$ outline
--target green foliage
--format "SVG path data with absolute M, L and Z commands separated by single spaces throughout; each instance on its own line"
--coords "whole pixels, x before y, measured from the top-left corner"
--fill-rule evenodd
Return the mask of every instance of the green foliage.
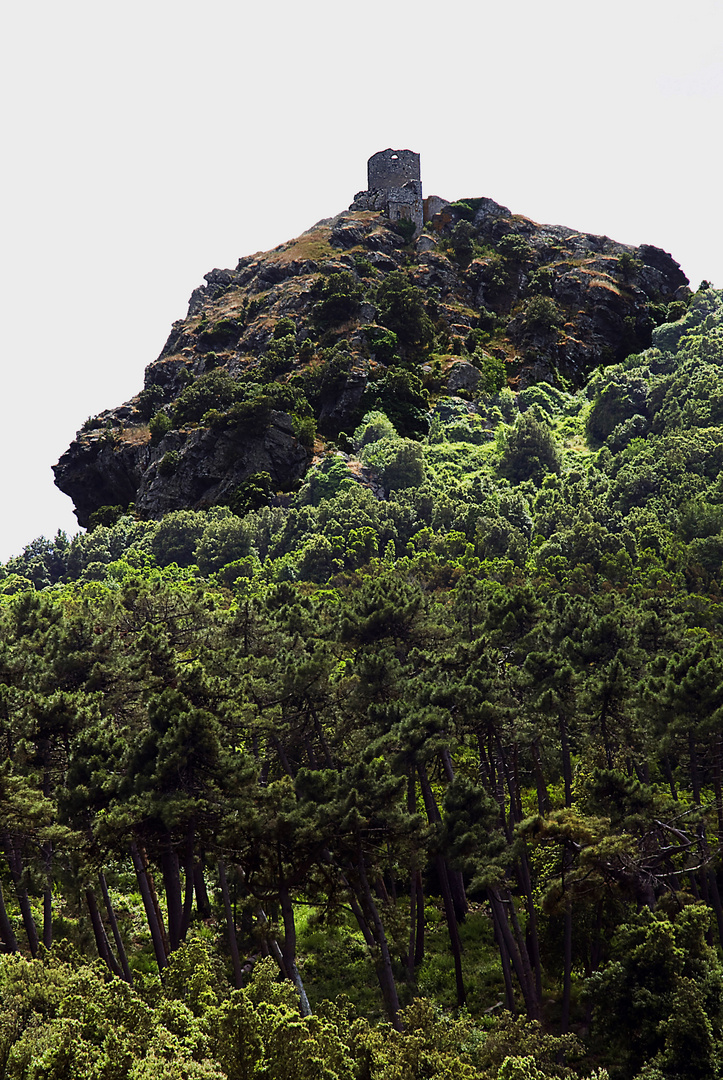
M 529 259 L 532 254 L 532 250 L 523 236 L 513 233 L 507 233 L 501 238 L 497 244 L 497 250 L 505 258 L 514 263 L 523 263 Z
M 175 450 L 169 450 L 163 455 L 158 464 L 158 473 L 162 476 L 170 476 L 174 474 L 178 466 L 180 459 L 179 453 Z
M 530 333 L 550 333 L 557 329 L 564 321 L 557 305 L 551 297 L 540 295 L 534 295 L 526 304 L 522 316 L 522 325 L 525 332 Z
M 345 462 L 339 457 L 329 454 L 313 469 L 307 475 L 306 480 L 299 495 L 299 501 L 303 503 L 308 502 L 317 506 L 321 500 L 331 498 L 338 494 L 342 489 L 354 486 L 356 482 L 351 475 Z
M 529 479 L 539 484 L 547 473 L 559 473 L 561 469 L 561 455 L 560 448 L 550 428 L 530 411 L 520 415 L 514 426 L 505 433 L 500 464 L 500 473 L 515 483 Z
M 288 386 L 299 388 L 308 402 L 312 403 L 318 413 L 325 401 L 339 394 L 347 380 L 353 359 L 347 340 L 338 341 L 333 347 L 322 350 L 319 363 L 299 374 L 292 376 Z
M 277 336 L 275 332 L 268 344 L 260 366 L 261 377 L 262 381 L 272 381 L 282 374 L 290 371 L 293 367 L 293 361 L 297 352 L 295 331 L 283 336 Z
M 723 1022 L 723 967 L 704 937 L 710 917 L 704 907 L 688 906 L 671 920 L 662 913 L 645 912 L 633 922 L 619 927 L 613 945 L 612 959 L 602 971 L 591 979 L 591 993 L 597 1005 L 598 1043 L 611 1067 L 613 1077 L 632 1078 L 644 1069 L 657 1070 L 661 1077 L 709 1077 L 717 1075 L 721 1068 L 721 1034 Z
M 428 422 L 427 412 L 429 396 L 418 376 L 403 368 L 391 367 L 381 379 L 369 384 L 363 403 L 374 410 L 383 412 L 389 419 L 400 434 L 410 436 L 426 433 Z
M 375 326 L 365 328 L 365 337 L 374 356 L 381 364 L 390 365 L 398 355 L 398 341 L 397 334 L 390 330 Z
M 544 383 L 476 402 L 436 398 L 429 440 L 410 441 L 397 417 L 430 413 L 421 384 L 407 367 L 386 371 L 371 389 L 386 405 L 365 414 L 344 454 L 332 450 L 311 469 L 300 492 L 272 507 L 269 477 L 250 476 L 235 507 L 177 511 L 155 523 L 125 514 L 78 537 L 35 541 L 0 569 L 0 1069 L 6 1077 L 405 1077 L 536 1078 L 610 1075 L 621 1080 L 695 1080 L 723 1073 L 723 982 L 716 908 L 723 675 L 721 608 L 723 561 L 723 310 L 719 293 L 699 292 L 682 318 L 655 331 L 667 343 L 598 371 L 578 395 Z M 232 401 L 201 414 L 243 452 L 244 422 L 283 406 L 297 423 L 310 415 L 300 382 L 262 387 L 248 379 L 232 383 Z M 340 344 L 328 353 L 342 374 L 351 357 Z M 119 979 L 123 947 L 133 980 Z M 313 1013 L 301 1015 L 301 980 Z
M 205 322 L 199 327 L 198 338 L 199 349 L 204 352 L 218 349 L 223 350 L 237 343 L 241 333 L 242 326 L 237 320 L 230 318 L 222 318 L 209 327 Z
M 528 281 L 528 293 L 548 296 L 551 294 L 555 276 L 553 268 L 549 266 L 544 266 L 537 269 L 530 274 Z
M 362 290 L 349 271 L 332 272 L 321 282 L 320 291 L 321 298 L 314 307 L 314 314 L 321 328 L 328 328 L 337 326 L 355 317 L 358 312 L 363 295 Z
M 470 223 L 474 219 L 475 211 L 469 201 L 458 201 L 449 204 L 449 210 L 453 212 L 455 216 Z
M 153 415 L 149 423 L 149 427 L 151 434 L 151 441 L 152 445 L 157 445 L 172 427 L 173 423 L 167 412 L 163 411 L 159 411 Z
M 635 273 L 640 269 L 640 262 L 628 251 L 623 251 L 618 258 L 618 265 L 620 274 L 626 282 L 630 280 Z
M 125 508 L 121 505 L 101 507 L 90 515 L 88 527 L 90 531 L 99 526 L 111 526 L 117 523 L 119 519 L 123 516 Z
M 481 350 L 472 356 L 472 361 L 481 373 L 482 377 L 479 386 L 479 391 L 485 394 L 494 395 L 500 392 L 507 384 L 507 368 L 504 360 Z
M 573 415 L 580 409 L 580 399 L 546 382 L 542 381 L 524 388 L 518 395 L 517 400 L 518 407 L 522 412 L 534 406 L 543 411 L 550 420 L 559 415 Z
M 238 383 L 228 375 L 226 371 L 218 369 L 200 376 L 183 390 L 176 401 L 174 408 L 173 422 L 175 427 L 181 427 L 190 423 L 198 423 L 211 408 L 226 412 L 231 405 L 240 400 L 243 392 Z
M 166 401 L 166 392 L 163 387 L 154 383 L 144 389 L 139 393 L 138 408 L 144 420 L 149 421 Z
M 307 450 L 312 451 L 314 447 L 316 435 L 316 420 L 311 416 L 299 416 L 295 415 L 292 417 L 294 433 L 300 444 Z
M 383 412 L 373 411 L 364 416 L 359 426 L 355 431 L 353 437 L 354 448 L 357 452 L 369 443 L 374 443 L 383 438 L 396 436 L 396 431 L 393 424 Z
M 472 226 L 467 220 L 461 219 L 454 227 L 452 232 L 451 241 L 455 256 L 460 266 L 464 268 L 468 265 L 472 258 L 474 253 L 474 241 L 473 243 L 474 231 Z
M 412 349 L 423 349 L 431 344 L 434 335 L 432 324 L 425 310 L 423 293 L 410 282 L 403 271 L 393 271 L 386 276 L 377 290 L 378 322 L 396 334 L 399 341 L 404 347 Z
M 283 339 L 296 334 L 296 327 L 294 321 L 286 316 L 277 321 L 274 327 L 272 338 L 275 340 Z
M 364 463 L 372 467 L 380 473 L 385 487 L 390 490 L 419 486 L 424 480 L 424 464 L 422 446 L 410 439 L 401 439 L 395 435 L 387 435 L 373 442 L 367 442 L 364 446 L 362 456 Z
M 268 472 L 251 473 L 244 482 L 236 488 L 229 500 L 229 505 L 235 514 L 242 516 L 251 511 L 259 509 L 264 506 L 268 506 L 274 493 L 272 478 Z

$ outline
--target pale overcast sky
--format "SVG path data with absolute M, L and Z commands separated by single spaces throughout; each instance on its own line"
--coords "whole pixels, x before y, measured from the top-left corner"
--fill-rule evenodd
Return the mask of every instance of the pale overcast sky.
M 0 83 L 3 104 L 2 229 L 1 560 L 42 534 L 77 530 L 70 500 L 53 488 L 51 468 L 87 416 L 119 404 L 141 389 L 145 366 L 158 355 L 174 319 L 185 317 L 189 295 L 213 266 L 234 266 L 239 256 L 275 246 L 346 207 L 366 182 L 366 157 L 388 146 L 419 151 L 425 193 L 448 197 L 488 196 L 538 221 L 566 225 L 632 243 L 650 242 L 673 253 L 696 288 L 703 277 L 723 287 L 723 230 L 720 207 L 723 113 L 723 4 L 718 0 L 605 0 L 517 0 L 439 3 L 326 0 L 259 2 L 164 0 L 39 0 L 4 5 L 0 17 Z

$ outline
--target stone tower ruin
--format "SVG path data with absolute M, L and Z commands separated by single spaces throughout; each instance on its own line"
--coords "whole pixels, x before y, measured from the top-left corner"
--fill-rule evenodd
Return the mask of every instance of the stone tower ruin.
M 367 209 L 379 210 L 387 213 L 391 221 L 406 219 L 414 223 L 416 236 L 423 228 L 424 216 L 419 154 L 409 150 L 394 150 L 390 148 L 370 156 L 367 164 L 368 190 L 357 194 L 351 208 L 356 210 Z
M 392 222 L 404 219 L 412 221 L 415 227 L 414 237 L 418 237 L 426 221 L 448 204 L 448 200 L 433 195 L 423 199 L 420 166 L 420 154 L 410 150 L 395 150 L 390 148 L 374 154 L 367 163 L 368 190 L 357 193 L 350 210 L 375 210 L 385 213 Z
M 421 189 L 420 155 L 410 150 L 396 150 L 388 149 L 379 152 L 370 157 L 367 164 L 368 189 L 388 192 L 396 188 L 402 188 L 407 181 L 419 181 Z

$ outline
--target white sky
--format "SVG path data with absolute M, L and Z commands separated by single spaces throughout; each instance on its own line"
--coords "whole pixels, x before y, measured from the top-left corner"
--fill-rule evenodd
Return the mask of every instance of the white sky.
M 627 243 L 652 243 L 673 253 L 696 288 L 703 277 L 723 287 L 721 188 L 723 97 L 723 5 L 720 0 L 587 0 L 450 0 L 443 4 L 397 0 L 280 0 L 265 4 L 243 0 L 124 0 L 7 0 L 0 13 L 0 91 L 3 104 L 1 197 L 2 382 L 0 396 L 0 560 L 17 553 L 35 536 L 77 531 L 70 500 L 53 488 L 51 468 L 87 416 L 119 404 L 141 389 L 145 366 L 157 356 L 175 319 L 185 317 L 189 295 L 211 267 L 234 266 L 239 256 L 273 247 L 346 207 L 366 182 L 366 158 L 386 146 L 420 151 L 425 193 L 454 198 L 486 195 L 536 220 L 598 232 Z

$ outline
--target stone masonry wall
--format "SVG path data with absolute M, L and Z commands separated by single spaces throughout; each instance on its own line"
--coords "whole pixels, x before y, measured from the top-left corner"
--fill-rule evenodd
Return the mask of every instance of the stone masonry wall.
M 400 188 L 409 180 L 421 181 L 420 164 L 420 155 L 410 150 L 394 150 L 390 148 L 372 155 L 368 161 L 368 190 L 378 190 L 387 191 L 392 188 Z
M 421 231 L 423 224 L 422 182 L 418 180 L 409 180 L 403 186 L 390 188 L 387 192 L 387 204 L 389 217 L 392 222 L 401 218 L 412 220 L 415 224 L 417 233 Z

